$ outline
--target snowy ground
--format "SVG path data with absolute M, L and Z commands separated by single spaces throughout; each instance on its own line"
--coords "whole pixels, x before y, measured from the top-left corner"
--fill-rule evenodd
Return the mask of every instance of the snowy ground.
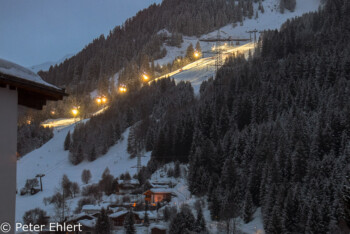
M 106 155 L 99 158 L 93 162 L 83 162 L 75 167 L 68 161 L 68 152 L 63 150 L 63 143 L 68 131 L 73 131 L 76 119 L 61 119 L 57 120 L 48 120 L 44 124 L 55 127 L 53 138 L 40 148 L 28 154 L 18 161 L 17 178 L 17 187 L 19 191 L 24 185 L 27 179 L 33 178 L 40 173 L 46 174 L 43 178 L 43 185 L 44 191 L 32 196 L 28 195 L 23 196 L 17 195 L 16 214 L 16 221 L 21 222 L 24 212 L 33 208 L 40 207 L 48 212 L 48 215 L 54 215 L 52 206 L 44 206 L 43 198 L 53 195 L 58 187 L 63 174 L 67 174 L 69 179 L 82 185 L 81 178 L 81 172 L 85 169 L 89 169 L 93 175 L 91 183 L 98 182 L 104 170 L 108 166 L 112 175 L 117 176 L 127 171 L 132 175 L 136 173 L 136 169 L 137 159 L 130 159 L 127 150 L 127 138 L 129 133 L 129 129 L 123 133 L 124 139 L 119 142 L 111 148 Z M 265 11 L 264 15 L 259 11 L 259 19 L 249 19 L 245 20 L 243 26 L 239 25 L 235 27 L 228 25 L 222 28 L 221 37 L 250 38 L 246 31 L 256 29 L 260 31 L 267 29 L 278 29 L 286 20 L 303 14 L 304 13 L 317 10 L 321 0 L 297 0 L 297 6 L 295 12 L 290 12 L 286 10 L 284 14 L 279 14 L 277 0 L 265 0 L 263 3 Z M 174 78 L 177 83 L 182 80 L 191 82 L 194 88 L 197 94 L 201 83 L 214 75 L 215 69 L 214 67 L 215 57 L 209 52 L 214 44 L 201 42 L 203 54 L 203 58 L 176 71 L 166 75 Z M 196 198 L 189 194 L 185 177 L 173 181 L 177 185 L 174 187 L 175 193 L 179 195 L 172 201 L 172 205 L 180 206 L 181 204 L 186 203 L 193 207 Z M 172 61 L 178 56 L 184 56 L 187 47 L 191 42 L 194 46 L 199 39 L 195 37 L 184 37 L 184 42 L 180 48 L 165 46 L 168 52 L 167 56 L 154 62 L 162 65 Z M 238 228 L 245 233 L 263 233 L 263 227 L 260 208 L 254 214 L 254 220 L 246 225 L 241 220 L 237 220 Z M 218 227 L 222 224 L 211 221 L 207 203 L 204 209 L 204 214 L 210 232 L 220 232 Z M 249 43 L 238 47 L 226 49 L 226 53 L 230 53 L 238 51 L 245 54 L 254 48 L 254 43 Z M 152 176 L 152 181 L 156 181 L 167 177 L 161 177 L 161 172 L 159 171 Z M 142 165 L 146 165 L 150 157 L 150 151 L 142 160 Z M 202 38 L 216 37 L 217 31 L 202 36 Z M 70 205 L 74 211 L 77 199 L 73 199 Z M 97 96 L 97 92 L 92 92 L 91 97 Z M 116 82 L 118 79 L 118 73 L 113 78 Z M 140 227 L 139 232 L 148 232 Z
M 234 26 L 230 24 L 220 29 L 221 38 L 227 38 L 229 37 L 243 39 L 249 39 L 250 37 L 247 31 L 255 30 L 262 31 L 269 29 L 279 29 L 284 22 L 295 17 L 300 16 L 305 13 L 316 11 L 320 5 L 320 0 L 297 0 L 297 5 L 295 11 L 293 12 L 286 10 L 284 14 L 279 13 L 278 0 L 266 0 L 262 2 L 264 7 L 265 13 L 259 12 L 259 16 L 257 19 L 253 18 L 244 20 L 243 25 L 238 24 Z M 196 94 L 199 92 L 200 84 L 204 81 L 214 76 L 215 72 L 215 59 L 214 55 L 211 51 L 215 44 L 214 42 L 206 42 L 200 41 L 203 54 L 203 58 L 180 69 L 157 78 L 158 79 L 166 77 L 170 77 L 174 78 L 176 82 L 182 81 L 189 81 L 194 88 Z M 163 65 L 172 62 L 177 56 L 185 56 L 187 47 L 192 43 L 194 47 L 199 39 L 216 38 L 217 34 L 217 30 L 204 35 L 199 38 L 195 37 L 183 37 L 184 41 L 180 48 L 164 45 L 167 51 L 167 55 L 163 58 L 155 61 L 156 64 Z M 236 51 L 247 54 L 249 50 L 254 53 L 254 43 L 247 43 L 247 44 L 233 48 L 226 47 L 226 53 Z M 259 4 L 254 4 L 255 11 L 256 13 Z M 257 33 L 257 40 L 261 34 Z M 252 39 L 254 40 L 254 35 L 252 35 Z
M 68 152 L 63 150 L 63 143 L 68 131 L 73 131 L 75 125 L 74 124 L 62 129 L 58 129 L 54 130 L 54 137 L 48 142 L 40 148 L 28 154 L 19 160 L 17 166 L 17 187 L 19 191 L 25 185 L 26 179 L 34 178 L 37 174 L 42 173 L 46 175 L 43 178 L 43 186 L 44 192 L 40 192 L 32 196 L 28 195 L 23 196 L 17 195 L 16 208 L 16 221 L 21 222 L 25 211 L 38 207 L 40 207 L 48 212 L 48 215 L 55 215 L 52 206 L 45 206 L 43 202 L 43 198 L 53 195 L 58 187 L 64 173 L 71 181 L 76 182 L 81 186 L 81 174 L 84 169 L 90 170 L 92 175 L 91 183 L 95 183 L 99 181 L 104 170 L 108 167 L 112 175 L 117 176 L 128 171 L 132 175 L 136 173 L 137 158 L 129 159 L 129 155 L 126 150 L 127 148 L 127 141 L 129 129 L 123 133 L 123 140 L 111 147 L 107 154 L 95 160 L 93 163 L 85 161 L 74 167 L 68 160 Z M 142 165 L 146 165 L 150 157 L 150 153 L 146 153 L 146 157 L 142 157 Z M 70 207 L 74 210 L 77 199 L 74 199 Z
M 42 125 L 43 127 L 47 127 L 54 128 L 57 130 L 62 129 L 75 123 L 81 120 L 78 118 L 60 118 L 58 119 L 49 119 L 43 122 Z
M 177 207 L 178 212 L 183 204 L 189 205 L 195 217 L 197 216 L 196 209 L 196 201 L 200 200 L 205 203 L 202 205 L 203 210 L 203 214 L 206 221 L 207 226 L 209 233 L 226 233 L 226 222 L 220 222 L 212 221 L 210 214 L 206 197 L 200 198 L 192 196 L 188 188 L 187 181 L 187 165 L 181 165 L 181 178 L 167 177 L 167 168 L 174 168 L 174 163 L 170 163 L 163 166 L 159 169 L 152 175 L 150 180 L 151 184 L 164 183 L 173 184 L 173 193 L 177 195 L 174 197 L 168 205 Z M 232 228 L 235 222 L 236 232 L 233 233 L 252 234 L 264 234 L 264 231 L 261 210 L 259 207 L 254 214 L 252 221 L 246 224 L 244 222 L 241 218 L 233 219 L 231 221 L 231 226 Z M 137 233 L 143 233 L 147 230 L 142 227 L 137 228 Z M 165 208 L 161 208 L 162 211 Z
M 203 81 L 207 80 L 215 75 L 215 65 L 216 57 L 213 56 L 200 59 L 195 62 L 189 64 L 180 69 L 157 78 L 154 80 L 158 80 L 167 77 L 172 77 L 177 83 L 181 81 L 186 81 L 190 82 L 193 88 L 195 93 L 198 94 L 199 92 L 200 86 Z M 244 45 L 234 48 L 226 46 L 225 52 L 224 52 L 222 57 L 224 62 L 226 57 L 230 54 L 239 52 L 243 54 L 248 55 L 250 50 L 253 54 L 254 48 L 254 43 L 248 43 Z

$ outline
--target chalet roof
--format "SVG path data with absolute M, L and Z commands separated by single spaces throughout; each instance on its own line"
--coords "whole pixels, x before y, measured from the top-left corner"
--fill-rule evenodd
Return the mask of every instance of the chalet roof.
M 108 216 L 111 218 L 116 218 L 120 217 L 129 213 L 129 210 L 125 210 L 121 211 L 118 212 L 114 213 L 113 213 Z M 139 219 L 141 219 L 139 213 L 133 212 L 134 215 Z
M 150 225 L 150 229 L 152 229 L 156 228 L 162 230 L 167 230 L 167 226 L 165 224 L 161 224 L 153 223 Z
M 147 212 L 149 219 L 157 219 L 157 211 L 147 211 Z M 144 219 L 145 215 L 145 211 L 134 211 L 134 213 L 138 215 L 140 219 Z
M 118 211 L 120 212 L 113 213 L 110 215 L 108 216 L 111 218 L 116 218 L 128 213 L 130 211 L 126 210 L 122 210 L 124 211 Z
M 53 100 L 51 101 L 61 100 L 66 95 L 64 89 L 57 88 L 57 87 L 44 81 L 40 76 L 30 70 L 19 65 L 3 59 L 0 59 L 0 87 L 5 87 L 9 85 L 11 89 L 17 89 L 18 93 L 18 104 L 21 105 L 36 109 L 42 109 L 42 106 L 45 105 L 47 100 Z
M 94 216 L 83 213 L 81 213 L 79 214 L 74 215 L 67 220 L 69 221 L 77 221 L 85 219 L 86 220 L 92 220 L 96 218 Z
M 124 180 L 120 180 L 119 178 L 118 183 L 120 184 L 124 184 L 139 185 L 140 184 L 138 180 L 136 179 Z
M 149 190 L 153 193 L 173 193 L 173 189 L 167 188 L 152 188 Z
M 108 203 L 103 203 L 99 205 L 95 205 L 87 204 L 89 205 L 84 205 L 82 208 L 83 212 L 85 210 L 92 210 L 92 211 L 96 210 L 98 211 L 102 209 L 102 208 L 107 209 L 110 204 Z
M 79 220 L 79 223 L 86 227 L 93 228 L 96 226 L 96 220 L 94 219 L 91 220 L 87 219 L 82 219 L 84 220 Z

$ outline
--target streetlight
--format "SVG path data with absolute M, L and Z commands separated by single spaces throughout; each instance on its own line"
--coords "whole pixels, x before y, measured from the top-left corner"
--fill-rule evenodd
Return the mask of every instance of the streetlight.
M 123 93 L 127 92 L 127 90 L 126 85 L 120 85 L 119 90 L 119 92 Z
M 75 107 L 73 107 L 73 109 L 71 111 L 74 117 L 76 117 L 77 116 L 79 112 L 77 108 Z
M 97 97 L 96 100 L 97 104 L 101 104 L 102 100 L 101 97 Z
M 107 99 L 104 95 L 101 99 L 102 103 L 104 103 L 104 105 L 107 101 Z
M 201 54 L 197 51 L 195 51 L 194 55 L 197 59 L 200 55 Z
M 142 75 L 144 81 L 148 81 L 149 79 L 149 77 L 145 74 Z

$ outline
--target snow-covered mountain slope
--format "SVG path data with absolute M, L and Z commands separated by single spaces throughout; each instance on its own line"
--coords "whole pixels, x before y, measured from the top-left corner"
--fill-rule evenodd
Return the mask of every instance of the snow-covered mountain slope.
M 259 31 L 256 36 L 258 40 L 260 35 L 260 31 L 278 29 L 289 19 L 299 16 L 309 12 L 317 11 L 321 4 L 321 0 L 297 0 L 296 10 L 293 12 L 286 10 L 282 15 L 279 10 L 278 0 L 266 0 L 262 2 L 264 9 L 264 13 L 259 12 L 259 18 L 245 19 L 242 25 L 238 24 L 236 25 L 229 24 L 219 30 L 222 38 L 227 38 L 250 39 L 250 36 L 247 32 L 255 29 Z M 177 82 L 182 80 L 191 82 L 196 93 L 198 93 L 200 85 L 203 81 L 211 77 L 215 74 L 215 70 L 214 66 L 215 62 L 214 54 L 210 52 L 215 44 L 214 42 L 206 42 L 200 41 L 202 51 L 204 58 L 173 72 L 157 78 L 172 77 Z M 217 31 L 213 31 L 213 32 L 203 35 L 199 38 L 195 37 L 183 37 L 184 42 L 183 42 L 180 48 L 164 45 L 164 47 L 167 51 L 167 55 L 163 58 L 155 61 L 156 64 L 163 65 L 172 62 L 177 56 L 185 56 L 186 52 L 186 49 L 190 44 L 195 45 L 200 39 L 215 38 L 217 37 Z M 247 53 L 249 50 L 254 51 L 254 43 L 249 43 L 245 45 L 240 46 L 234 49 L 228 48 L 225 53 L 234 52 Z M 258 3 L 254 4 L 255 12 L 258 11 Z M 252 40 L 254 40 L 254 35 L 252 35 Z
M 59 61 L 53 62 L 51 61 L 36 65 L 31 66 L 29 69 L 36 73 L 40 71 L 48 71 L 50 67 L 51 66 L 58 65 L 63 62 L 67 59 L 68 59 L 75 55 L 73 54 L 67 54 L 67 55 L 58 60 Z
M 321 0 L 296 0 L 297 3 L 294 12 L 287 10 L 282 14 L 280 13 L 279 8 L 278 0 L 266 0 L 262 2 L 264 9 L 264 13 L 259 12 L 258 18 L 253 17 L 251 20 L 247 18 L 243 21 L 243 25 L 239 25 L 239 24 L 235 27 L 231 24 L 221 28 L 222 33 L 222 37 L 226 37 L 231 36 L 237 38 L 249 38 L 249 34 L 245 32 L 257 29 L 258 31 L 262 31 L 270 29 L 280 29 L 281 25 L 289 19 L 291 19 L 309 12 L 313 12 L 318 10 L 321 4 Z M 218 33 L 215 31 L 201 37 L 215 37 Z M 255 12 L 256 12 L 259 4 L 254 4 Z M 257 36 L 258 38 L 259 34 L 258 32 Z
M 54 130 L 54 137 L 48 142 L 40 148 L 28 154 L 19 160 L 17 166 L 17 184 L 18 192 L 25 184 L 27 179 L 32 179 L 38 174 L 46 174 L 43 178 L 43 191 L 32 196 L 28 195 L 21 196 L 17 193 L 16 206 L 16 221 L 21 222 L 23 216 L 26 211 L 39 207 L 48 212 L 48 215 L 54 215 L 53 207 L 49 205 L 45 206 L 42 200 L 46 197 L 52 196 L 60 185 L 61 178 L 65 173 L 71 181 L 77 183 L 82 187 L 81 174 L 84 169 L 90 170 L 92 175 L 91 183 L 97 183 L 101 178 L 103 171 L 108 167 L 112 176 L 117 176 L 128 171 L 132 175 L 136 173 L 137 158 L 130 159 L 127 150 L 127 140 L 129 133 L 129 128 L 123 134 L 122 140 L 108 150 L 106 155 L 98 158 L 93 162 L 84 161 L 76 166 L 72 165 L 69 161 L 68 156 L 68 151 L 64 151 L 63 146 L 64 140 L 69 130 L 74 131 L 75 123 L 65 128 Z M 146 153 L 145 157 L 142 157 L 142 165 L 146 165 L 150 157 L 150 153 Z M 77 200 L 69 200 L 72 211 L 74 210 Z
M 186 81 L 190 82 L 193 88 L 195 93 L 198 95 L 201 83 L 211 77 L 215 76 L 215 66 L 216 56 L 212 56 L 210 57 L 203 58 L 187 65 L 180 69 L 157 78 L 155 80 L 161 79 L 167 77 L 172 77 L 177 83 L 181 81 Z M 227 46 L 222 56 L 223 60 L 231 54 L 235 53 L 239 53 L 248 55 L 250 50 L 252 53 L 254 50 L 254 43 L 247 43 L 247 44 L 233 48 Z
M 74 120 L 64 120 L 59 124 L 55 126 L 54 137 L 48 142 L 40 148 L 28 154 L 18 161 L 17 182 L 18 191 L 23 187 L 27 179 L 33 178 L 38 174 L 44 173 L 43 184 L 44 192 L 40 192 L 33 196 L 27 195 L 23 196 L 17 195 L 17 200 L 16 221 L 22 221 L 22 217 L 25 211 L 38 207 L 40 207 L 48 212 L 48 215 L 54 215 L 52 206 L 45 206 L 43 202 L 44 197 L 52 196 L 58 187 L 64 173 L 71 181 L 76 182 L 81 186 L 81 174 L 84 169 L 90 169 L 92 176 L 91 184 L 98 182 L 105 168 L 109 167 L 112 175 L 117 176 L 127 171 L 131 174 L 136 173 L 136 168 L 132 167 L 137 164 L 136 159 L 129 159 L 129 155 L 127 152 L 127 141 L 129 130 L 123 133 L 123 140 L 111 147 L 107 154 L 99 158 L 93 162 L 84 162 L 74 167 L 69 161 L 68 156 L 68 152 L 63 150 L 63 143 L 68 131 L 74 131 Z M 257 29 L 260 31 L 267 29 L 278 29 L 286 20 L 303 14 L 304 13 L 317 10 L 320 4 L 320 0 L 297 0 L 297 5 L 294 12 L 290 12 L 286 10 L 284 14 L 279 14 L 277 0 L 265 0 L 263 3 L 265 11 L 264 15 L 259 12 L 259 18 L 255 19 L 246 19 L 242 25 L 238 25 L 234 27 L 230 24 L 220 29 L 222 37 L 245 38 L 250 38 L 246 31 Z M 184 80 L 192 83 L 196 93 L 199 91 L 200 83 L 215 75 L 215 58 L 213 54 L 209 53 L 214 43 L 201 42 L 203 54 L 203 58 L 180 69 L 159 78 L 170 76 L 174 78 L 176 82 Z M 195 37 L 184 37 L 184 41 L 181 48 L 164 46 L 167 50 L 167 56 L 154 62 L 162 65 L 172 61 L 178 56 L 185 56 L 187 46 L 191 43 L 194 45 L 200 39 Z M 233 48 L 227 47 L 225 54 L 236 52 L 240 52 L 246 54 L 254 49 L 254 43 L 249 43 Z M 261 219 L 258 212 L 256 215 L 257 221 L 249 226 L 242 227 L 243 230 L 254 231 L 255 226 L 261 227 Z M 206 35 L 202 35 L 201 38 L 215 37 L 218 32 L 214 31 Z M 142 158 L 142 166 L 147 163 L 150 157 L 150 153 L 147 153 L 145 158 Z M 186 196 L 181 202 L 186 202 L 190 203 L 191 199 Z M 187 186 L 183 183 L 179 185 L 182 190 Z M 72 210 L 77 201 L 73 199 Z M 92 93 L 91 97 L 98 94 Z M 209 217 L 208 212 L 204 216 Z

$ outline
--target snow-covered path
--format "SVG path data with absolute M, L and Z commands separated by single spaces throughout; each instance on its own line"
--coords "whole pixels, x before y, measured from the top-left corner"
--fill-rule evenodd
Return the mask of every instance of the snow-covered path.
M 191 83 L 195 93 L 198 94 L 199 92 L 200 86 L 203 81 L 207 80 L 215 75 L 215 66 L 216 56 L 211 56 L 213 57 L 208 57 L 200 59 L 183 67 L 183 68 L 164 75 L 155 79 L 155 80 L 149 82 L 151 82 L 168 77 L 170 77 L 174 79 L 176 83 L 183 81 L 187 81 Z M 223 61 L 231 54 L 239 52 L 243 54 L 248 55 L 249 51 L 253 52 L 255 43 L 247 43 L 247 44 L 233 48 L 227 48 L 223 53 L 222 57 Z

